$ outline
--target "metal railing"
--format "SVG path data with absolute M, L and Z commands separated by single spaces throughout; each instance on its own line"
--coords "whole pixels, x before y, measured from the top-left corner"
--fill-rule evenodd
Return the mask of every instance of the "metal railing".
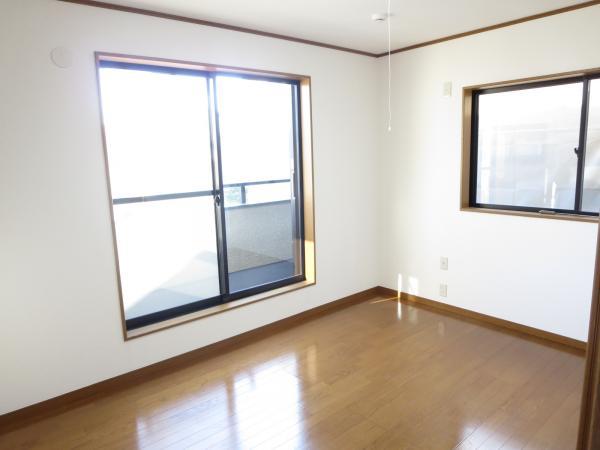
M 199 197 L 216 195 L 217 191 L 213 190 L 207 190 L 203 191 L 183 192 L 180 193 L 164 194 L 145 196 L 114 198 L 112 201 L 113 205 L 136 203 L 145 202 Z M 253 186 L 286 183 L 290 183 L 291 179 L 277 179 L 275 180 L 271 180 L 247 182 L 238 183 L 224 184 L 223 188 L 225 200 L 225 207 L 227 207 L 226 193 L 226 189 L 239 188 L 240 196 L 239 202 L 235 205 L 230 206 L 239 206 L 248 205 L 247 200 L 247 186 Z M 266 202 L 252 203 L 254 204 L 271 203 L 270 201 Z M 288 199 L 283 199 L 280 201 L 284 201 Z
M 273 184 L 289 183 L 292 180 L 288 179 L 278 179 L 276 180 L 256 181 L 252 182 L 232 183 L 223 185 L 224 191 L 225 203 L 225 207 L 239 206 L 248 205 L 247 190 L 247 186 L 259 186 Z M 233 188 L 239 188 L 239 202 L 234 205 L 228 205 L 227 198 L 226 189 L 231 189 Z M 251 203 L 256 204 L 271 203 L 271 200 L 266 202 Z M 276 200 L 278 201 L 289 200 L 287 199 Z

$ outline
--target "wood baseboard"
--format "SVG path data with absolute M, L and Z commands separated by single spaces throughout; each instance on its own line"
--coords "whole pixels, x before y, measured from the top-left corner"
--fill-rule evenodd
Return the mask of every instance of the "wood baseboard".
M 249 344 L 313 318 L 365 301 L 379 295 L 379 289 L 375 287 L 357 293 L 319 306 L 280 320 L 218 342 L 100 382 L 0 416 L 0 435 L 9 431 L 16 429 L 76 407 L 84 405 L 111 394 L 131 387 L 148 380 L 167 376 L 174 371 L 197 363 L 212 356 Z
M 100 382 L 62 395 L 0 416 L 0 434 L 16 429 L 76 407 L 91 403 L 112 393 L 126 389 L 148 380 L 167 376 L 174 371 L 192 365 L 216 355 L 251 343 L 311 319 L 367 300 L 376 296 L 397 296 L 397 291 L 379 286 L 334 301 L 215 343 Z M 584 352 L 587 346 L 585 342 L 530 327 L 421 297 L 402 293 L 401 301 L 453 315 L 463 319 L 469 320 L 536 338 L 573 349 L 580 353 Z
M 435 310 L 440 311 L 463 318 L 490 325 L 499 328 L 538 338 L 547 341 L 565 346 L 575 350 L 579 353 L 584 353 L 587 347 L 587 343 L 582 341 L 513 322 L 440 302 L 402 292 L 401 297 L 401 301 L 414 304 Z M 398 294 L 396 290 L 380 286 L 376 289 L 380 295 L 389 296 L 397 296 Z

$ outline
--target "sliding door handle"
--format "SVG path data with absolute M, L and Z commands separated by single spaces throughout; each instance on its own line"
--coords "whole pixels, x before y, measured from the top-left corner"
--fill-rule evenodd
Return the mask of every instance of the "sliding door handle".
M 214 198 L 215 204 L 218 207 L 222 206 L 221 205 L 221 196 L 219 194 L 215 194 Z

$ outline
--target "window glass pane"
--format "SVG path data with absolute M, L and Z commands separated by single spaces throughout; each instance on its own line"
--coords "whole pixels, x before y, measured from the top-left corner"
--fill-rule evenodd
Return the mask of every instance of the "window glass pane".
M 103 114 L 110 170 L 111 186 L 113 198 L 144 196 L 169 193 L 212 190 L 211 162 L 206 77 L 112 68 L 101 68 L 100 74 Z
M 289 181 L 284 183 L 275 183 L 251 185 L 246 187 L 246 204 L 252 204 L 273 202 L 289 200 L 291 196 L 291 186 Z
M 206 77 L 122 68 L 100 67 L 100 80 L 106 141 L 122 296 L 126 321 L 220 295 L 214 202 L 212 192 L 212 164 L 208 107 L 208 87 Z M 161 195 L 163 200 L 148 201 L 152 195 Z
M 582 82 L 479 95 L 478 164 L 476 202 L 482 204 L 516 206 L 546 209 L 574 210 L 577 164 L 577 159 L 574 149 L 578 146 L 582 95 Z
M 122 293 L 126 319 L 130 319 L 163 310 L 219 295 L 219 284 L 213 200 L 212 196 L 114 205 L 114 214 L 121 279 Z
M 220 124 L 223 173 L 223 184 L 285 179 L 289 179 L 293 163 L 292 87 L 287 83 L 253 80 L 220 75 L 217 79 L 218 107 Z
M 585 158 L 584 185 L 582 199 L 582 211 L 597 213 L 600 211 L 600 79 L 595 79 L 590 81 L 590 92 L 586 154 Z
M 278 183 L 266 183 L 275 180 L 292 180 L 294 176 L 294 129 L 293 98 L 295 86 L 285 83 L 221 76 L 216 79 L 221 138 L 222 165 L 224 184 L 259 182 L 265 183 L 226 188 L 226 206 L 243 205 L 237 208 L 226 208 L 226 233 L 230 291 L 237 292 L 302 274 L 301 247 L 299 238 L 298 207 L 295 199 L 291 199 L 290 182 Z M 284 203 L 265 203 L 286 199 L 292 200 Z M 244 208 L 243 204 L 257 204 Z
M 237 186 L 224 187 L 224 197 L 225 207 L 238 206 L 242 204 L 242 186 Z

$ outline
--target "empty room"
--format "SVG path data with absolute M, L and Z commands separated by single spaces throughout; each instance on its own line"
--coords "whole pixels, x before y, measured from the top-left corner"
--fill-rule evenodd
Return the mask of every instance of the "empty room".
M 504 449 L 600 450 L 600 1 L 560 0 L 303 0 L 0 0 L 0 449 L 424 449 Z

